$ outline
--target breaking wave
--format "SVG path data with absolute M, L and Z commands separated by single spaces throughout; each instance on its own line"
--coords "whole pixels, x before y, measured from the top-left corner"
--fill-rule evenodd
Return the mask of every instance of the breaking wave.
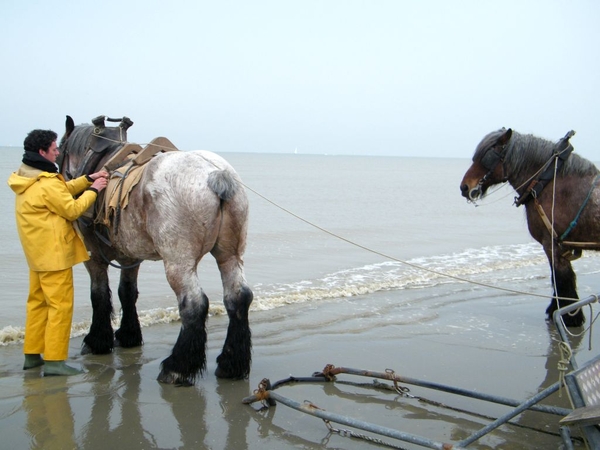
M 444 284 L 473 282 L 501 286 L 514 285 L 518 280 L 547 276 L 547 265 L 546 258 L 540 246 L 536 243 L 529 244 L 494 246 L 466 250 L 456 253 L 417 258 L 406 262 L 390 261 L 339 271 L 315 280 L 305 280 L 289 284 L 257 284 L 253 286 L 254 300 L 251 306 L 251 311 L 265 311 L 294 304 L 324 301 L 348 297 L 366 295 L 382 291 L 413 289 L 426 289 Z M 142 327 L 175 322 L 180 319 L 177 307 L 169 307 L 138 311 L 139 317 Z M 0 346 L 23 342 L 24 328 L 15 326 L 8 326 L 0 330 Z M 84 336 L 88 331 L 91 321 L 82 321 L 73 324 L 71 337 Z M 227 313 L 221 304 L 211 304 L 209 311 L 210 315 L 222 315 Z M 114 325 L 117 328 L 120 317 L 116 314 Z M 535 267 L 535 270 L 521 271 L 526 267 Z

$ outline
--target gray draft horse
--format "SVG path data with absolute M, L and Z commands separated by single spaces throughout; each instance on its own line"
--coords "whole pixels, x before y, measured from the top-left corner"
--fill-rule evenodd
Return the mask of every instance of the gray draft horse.
M 221 354 L 217 358 L 216 376 L 222 378 L 245 378 L 249 375 L 251 362 L 251 335 L 247 312 L 254 296 L 244 277 L 243 254 L 245 249 L 248 219 L 248 200 L 238 175 L 226 161 L 217 155 L 206 151 L 170 151 L 157 154 L 148 162 L 139 182 L 130 194 L 128 206 L 121 210 L 117 230 L 114 219 L 110 225 L 100 227 L 90 220 L 80 219 L 78 223 L 91 257 L 85 264 L 91 279 L 92 324 L 85 338 L 82 353 L 104 354 L 112 352 L 114 346 L 135 347 L 143 343 L 136 307 L 138 295 L 137 280 L 140 263 L 144 260 L 162 260 L 169 285 L 176 294 L 181 321 L 180 333 L 170 355 L 162 363 L 158 378 L 160 382 L 178 385 L 193 385 L 206 368 L 206 326 L 209 302 L 198 281 L 197 267 L 202 257 L 209 252 L 215 257 L 222 278 L 224 302 L 229 318 L 228 331 Z M 73 119 L 67 115 L 65 134 L 60 143 L 61 154 L 58 161 L 61 173 L 67 179 L 97 171 L 126 143 L 126 129 L 133 124 L 128 118 L 112 119 L 101 116 L 93 120 L 93 125 L 74 125 Z M 120 328 L 113 334 L 111 319 L 113 312 L 107 269 L 114 259 L 119 263 L 121 271 L 118 292 L 122 310 Z M 113 127 L 105 126 L 105 119 L 121 123 Z
M 595 188 L 600 180 L 600 172 L 593 163 L 572 152 L 573 148 L 569 141 L 574 132 L 570 132 L 557 143 L 531 135 L 524 135 L 505 128 L 487 134 L 477 146 L 470 166 L 460 184 L 461 194 L 469 201 L 474 202 L 485 195 L 489 187 L 506 181 L 516 190 L 518 197 L 514 200 L 517 206 L 524 205 L 530 235 L 542 245 L 547 256 L 554 279 L 554 296 L 546 311 L 550 318 L 556 309 L 571 303 L 578 298 L 575 273 L 570 262 L 581 255 L 582 250 L 600 250 L 600 190 Z M 578 310 L 572 315 L 563 316 L 566 326 L 582 326 L 586 320 L 582 310 Z

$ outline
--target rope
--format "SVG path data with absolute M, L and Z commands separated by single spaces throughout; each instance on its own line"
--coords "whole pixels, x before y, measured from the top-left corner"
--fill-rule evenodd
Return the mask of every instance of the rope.
M 552 195 L 551 214 L 551 229 L 554 230 L 555 221 L 555 217 L 554 213 L 555 211 L 556 189 L 556 178 L 558 167 L 558 159 L 555 159 L 554 174 L 554 178 Z M 552 273 L 551 273 L 554 292 L 557 295 L 557 284 L 555 268 L 555 247 L 554 242 L 551 246 Z M 555 297 L 555 299 L 557 310 L 560 307 L 558 297 Z M 554 240 L 554 235 L 550 237 Z
M 566 373 L 570 370 L 570 363 L 572 356 L 572 350 L 568 342 L 560 341 L 558 345 L 560 353 L 560 358 L 557 364 L 557 369 L 559 372 L 559 379 L 560 383 L 559 392 L 559 396 L 562 397 L 562 387 L 564 383 Z M 567 388 L 567 394 L 571 403 L 572 409 L 574 406 Z
M 543 298 L 547 298 L 547 295 L 539 294 L 502 287 L 475 281 L 452 275 L 405 261 L 379 251 L 369 248 L 351 240 L 330 231 L 296 214 L 271 200 L 249 187 L 242 183 L 244 187 L 269 203 L 301 221 L 331 236 L 364 250 L 382 257 L 408 266 L 420 270 L 432 273 L 441 276 L 450 278 L 458 281 L 511 293 L 520 294 Z M 556 297 L 562 300 L 570 300 L 575 301 L 578 299 L 570 298 Z
M 345 242 L 358 248 L 390 260 L 406 265 L 415 269 L 435 274 L 436 275 L 453 279 L 457 281 L 510 293 L 524 295 L 541 298 L 547 298 L 547 295 L 533 293 L 514 289 L 506 288 L 467 279 L 424 267 L 392 256 L 365 246 L 330 231 L 298 215 L 268 198 L 240 181 L 240 184 L 248 190 L 277 208 L 316 229 L 337 239 Z M 565 300 L 576 301 L 579 299 L 564 297 L 554 297 L 558 300 Z M 203 157 L 208 162 L 218 169 L 222 169 L 217 165 L 208 159 Z M 118 143 L 118 141 L 113 140 L 102 137 L 113 142 Z M 138 145 L 153 145 L 152 144 L 140 144 Z

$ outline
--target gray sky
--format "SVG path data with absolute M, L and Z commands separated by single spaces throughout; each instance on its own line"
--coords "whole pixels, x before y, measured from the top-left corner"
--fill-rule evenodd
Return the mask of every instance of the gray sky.
M 32 128 L 50 128 L 62 134 L 67 113 L 78 123 L 88 123 L 97 115 L 128 116 L 136 123 L 129 131 L 129 141 L 145 143 L 157 136 L 166 136 L 181 150 L 206 149 L 216 151 L 340 154 L 471 157 L 477 143 L 487 133 L 503 126 L 557 141 L 571 128 L 578 132 L 572 141 L 578 154 L 596 161 L 600 160 L 600 143 L 597 138 L 600 115 L 600 2 L 544 0 L 461 1 L 343 0 L 167 1 L 139 0 L 115 1 L 3 0 L 0 5 L 0 81 L 0 145 L 21 145 L 25 136 Z

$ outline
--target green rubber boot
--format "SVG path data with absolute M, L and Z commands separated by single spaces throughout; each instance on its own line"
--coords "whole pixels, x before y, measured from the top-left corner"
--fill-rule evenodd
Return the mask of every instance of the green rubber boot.
M 78 375 L 84 373 L 83 371 L 70 366 L 65 363 L 65 361 L 45 361 L 44 376 L 65 376 Z
M 40 354 L 25 354 L 25 360 L 23 368 L 23 370 L 26 370 L 44 365 L 44 361 L 41 356 Z

